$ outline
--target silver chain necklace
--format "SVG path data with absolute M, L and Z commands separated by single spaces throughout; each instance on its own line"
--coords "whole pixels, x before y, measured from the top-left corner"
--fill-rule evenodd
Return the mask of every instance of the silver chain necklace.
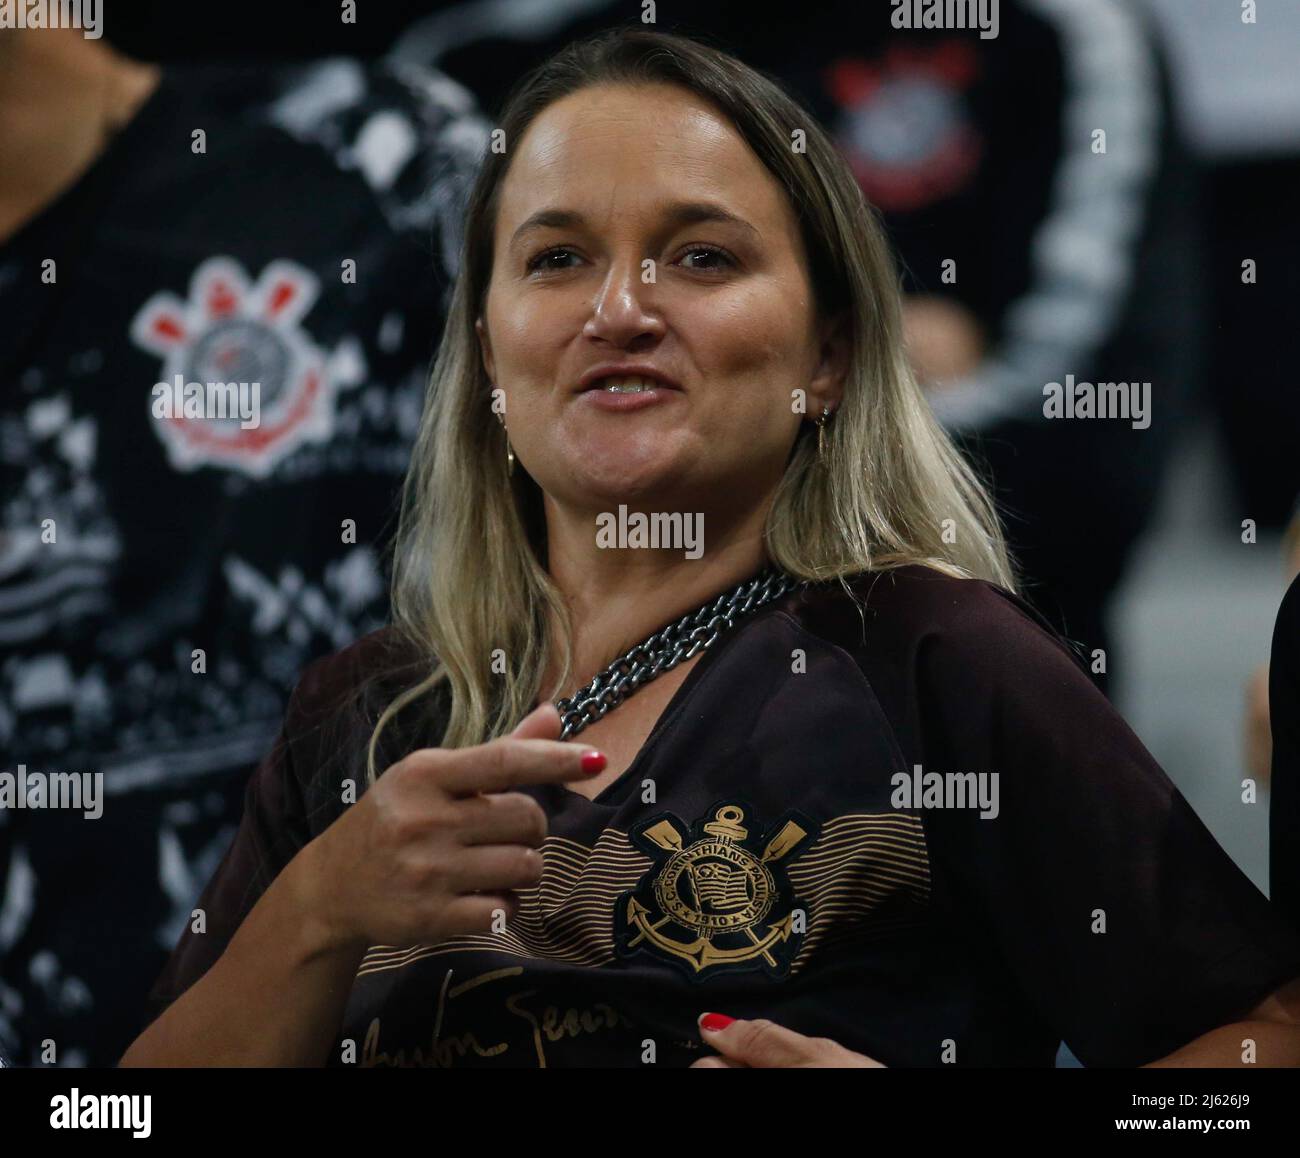
M 611 711 L 642 686 L 711 646 L 719 635 L 762 606 L 805 584 L 781 571 L 769 568 L 659 630 L 618 658 L 571 696 L 555 701 L 563 724 L 560 740 L 568 740 Z

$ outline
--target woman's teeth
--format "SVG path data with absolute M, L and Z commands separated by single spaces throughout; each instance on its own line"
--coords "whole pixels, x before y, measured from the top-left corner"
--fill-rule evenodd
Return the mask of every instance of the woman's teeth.
M 602 389 L 607 392 L 620 393 L 637 393 L 653 388 L 657 383 L 645 378 L 633 376 L 629 377 L 613 377 L 603 380 Z

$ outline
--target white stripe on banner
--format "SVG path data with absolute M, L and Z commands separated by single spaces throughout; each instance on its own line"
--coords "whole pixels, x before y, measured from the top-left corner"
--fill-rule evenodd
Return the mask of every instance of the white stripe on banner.
M 1006 310 L 1001 343 L 973 374 L 928 397 L 937 417 L 948 427 L 979 428 L 1000 418 L 1041 413 L 1043 385 L 1068 373 L 1087 374 L 1090 360 L 1115 328 L 1132 282 L 1146 198 L 1158 164 L 1160 103 L 1155 59 L 1139 21 L 1116 0 L 1022 0 L 1023 6 L 1056 26 L 1061 36 L 1066 100 L 1062 115 L 1062 156 L 1053 180 L 1049 209 L 1031 244 L 1031 287 Z M 1092 154 L 1092 134 L 1097 128 L 1106 130 L 1106 155 Z

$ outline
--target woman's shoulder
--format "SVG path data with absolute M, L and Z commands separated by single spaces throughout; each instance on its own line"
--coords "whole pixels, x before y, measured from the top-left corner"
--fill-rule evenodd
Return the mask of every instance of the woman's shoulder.
M 415 685 L 433 669 L 429 660 L 395 625 L 387 624 L 364 635 L 339 650 L 313 660 L 304 667 L 290 699 L 285 718 L 285 736 L 295 754 L 294 765 L 313 782 L 331 781 L 341 775 L 354 775 L 381 713 L 403 691 Z
M 362 636 L 337 651 L 317 658 L 303 667 L 293 697 L 299 712 L 331 712 L 342 702 L 350 701 L 368 688 L 387 688 L 402 681 L 428 665 L 417 647 L 395 625 L 388 623 Z
M 903 663 L 993 671 L 1026 665 L 1056 667 L 1064 661 L 1087 678 L 1080 645 L 1067 640 L 1024 597 L 993 581 L 952 575 L 925 564 L 908 564 L 886 569 L 867 571 L 811 589 L 796 606 L 803 624 L 854 652 L 869 648 L 873 655 L 893 656 Z

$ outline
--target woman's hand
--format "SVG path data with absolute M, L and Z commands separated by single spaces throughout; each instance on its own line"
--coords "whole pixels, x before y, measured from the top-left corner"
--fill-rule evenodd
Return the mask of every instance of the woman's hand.
M 703 1014 L 700 1019 L 701 1035 L 706 1043 L 719 1051 L 719 1056 L 706 1057 L 694 1062 L 690 1068 L 887 1068 L 873 1059 L 847 1049 L 828 1039 L 808 1037 L 763 1019 L 741 1020 L 726 1018 L 719 1014 Z
M 561 727 L 558 711 L 548 702 L 527 717 L 511 736 L 465 749 L 420 749 L 395 763 L 334 823 L 305 848 L 300 874 L 308 920 L 313 922 L 313 942 L 323 951 L 345 946 L 429 944 L 458 935 L 491 931 L 495 919 L 512 916 L 519 905 L 513 890 L 537 885 L 543 869 L 539 847 L 548 832 L 545 813 L 532 797 L 509 789 L 523 785 L 558 784 L 591 776 L 604 768 L 603 758 L 582 762 L 591 747 L 557 740 Z

